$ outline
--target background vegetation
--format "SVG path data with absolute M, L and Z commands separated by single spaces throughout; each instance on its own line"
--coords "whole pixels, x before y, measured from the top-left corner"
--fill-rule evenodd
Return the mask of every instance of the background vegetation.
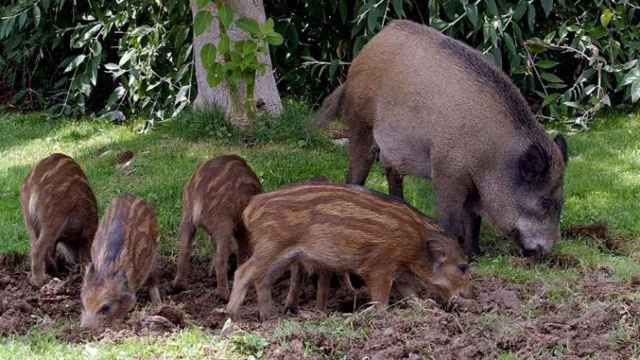
M 343 79 L 349 63 L 367 41 L 392 19 L 406 18 L 430 25 L 479 49 L 514 78 L 542 119 L 568 121 L 578 126 L 586 127 L 595 113 L 603 108 L 632 104 L 640 98 L 640 6 L 629 0 L 568 1 L 564 0 L 313 0 L 273 0 L 266 4 L 267 15 L 276 20 L 276 28 L 285 38 L 284 46 L 271 49 L 282 95 L 300 97 L 315 104 Z M 177 115 L 193 97 L 191 10 L 187 1 L 160 2 L 151 0 L 111 1 L 11 0 L 0 8 L 0 99 L 24 108 L 46 108 L 55 115 L 78 115 L 96 113 L 120 121 L 124 115 L 149 119 L 166 119 Z

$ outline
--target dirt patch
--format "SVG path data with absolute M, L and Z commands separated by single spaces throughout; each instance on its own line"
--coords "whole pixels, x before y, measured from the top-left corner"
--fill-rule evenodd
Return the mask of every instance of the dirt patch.
M 585 237 L 600 241 L 602 246 L 608 250 L 615 253 L 622 253 L 627 239 L 623 236 L 618 235 L 616 236 L 611 236 L 608 228 L 608 224 L 604 223 L 596 223 L 592 224 L 574 225 L 563 231 L 563 236 L 570 237 Z
M 344 325 L 357 335 L 344 335 L 336 329 L 321 331 L 305 328 L 284 337 L 272 338 L 284 318 L 306 322 L 327 320 L 326 314 L 315 311 L 315 287 L 313 281 L 307 281 L 301 293 L 300 305 L 296 314 L 283 314 L 280 319 L 259 323 L 255 295 L 251 290 L 242 311 L 243 322 L 233 325 L 247 331 L 256 331 L 271 340 L 265 358 L 273 359 L 346 357 L 350 359 L 415 359 L 426 358 L 449 359 L 473 359 L 494 358 L 504 352 L 511 352 L 522 358 L 581 358 L 591 356 L 610 359 L 632 358 L 634 345 L 640 338 L 637 322 L 640 317 L 640 305 L 636 295 L 640 282 L 635 278 L 627 282 L 615 281 L 605 268 L 587 273 L 566 292 L 570 295 L 560 301 L 540 280 L 525 284 L 516 284 L 493 278 L 475 276 L 473 283 L 474 299 L 456 304 L 448 312 L 431 300 L 413 299 L 394 299 L 387 314 L 377 314 L 368 308 L 368 299 L 365 287 L 359 288 L 356 299 L 347 289 L 338 289 L 335 281 L 328 308 L 334 313 L 360 311 L 342 315 Z M 151 307 L 146 290 L 139 293 L 137 307 L 125 321 L 99 333 L 85 331 L 79 327 L 81 277 L 77 270 L 61 279 L 53 279 L 39 290 L 28 284 L 27 259 L 23 256 L 12 255 L 0 257 L 0 336 L 26 333 L 34 327 L 52 330 L 60 341 L 74 343 L 106 338 L 113 340 L 144 334 L 167 334 L 189 325 L 196 325 L 219 333 L 227 317 L 223 310 L 226 302 L 214 295 L 215 281 L 206 275 L 208 266 L 206 261 L 194 261 L 189 290 L 176 294 L 163 293 L 163 306 Z M 162 282 L 167 289 L 175 272 L 175 264 L 166 261 L 163 266 Z M 276 286 L 274 297 L 277 304 L 282 304 L 288 288 L 288 280 L 282 280 Z M 556 261 L 560 267 L 572 262 L 565 259 Z

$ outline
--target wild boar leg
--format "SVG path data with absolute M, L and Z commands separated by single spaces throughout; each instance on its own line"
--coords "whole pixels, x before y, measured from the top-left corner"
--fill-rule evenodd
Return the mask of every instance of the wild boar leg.
M 154 268 L 150 276 L 149 283 L 149 293 L 151 301 L 155 306 L 162 303 L 159 289 L 160 279 L 160 274 L 159 267 L 154 263 Z
M 443 173 L 437 174 L 434 173 L 433 182 L 436 193 L 437 203 L 440 214 L 440 224 L 446 232 L 460 241 L 467 256 L 471 257 L 479 254 L 479 234 L 480 220 L 478 216 L 470 209 L 476 197 L 468 189 L 472 188 L 473 184 L 469 181 L 466 182 L 462 179 L 456 179 Z
M 214 266 L 216 275 L 217 288 L 216 291 L 219 296 L 226 300 L 227 300 L 229 295 L 228 274 L 228 261 L 231 254 L 231 250 L 232 244 L 236 241 L 233 237 L 233 226 L 230 226 L 218 231 L 213 237 L 215 239 L 216 253 L 214 262 Z
M 45 229 L 42 230 L 36 242 L 32 245 L 31 262 L 31 276 L 30 280 L 32 284 L 37 287 L 43 286 L 47 278 L 46 271 L 47 264 L 50 264 L 55 257 L 55 253 L 57 232 L 55 234 Z
M 239 309 L 243 302 L 247 292 L 248 288 L 255 276 L 255 274 L 261 269 L 258 269 L 256 259 L 253 257 L 250 259 L 237 269 L 234 275 L 234 281 L 228 304 L 227 303 L 226 310 L 233 320 L 238 320 Z
M 189 275 L 191 271 L 191 255 L 194 237 L 196 232 L 196 228 L 189 217 L 185 216 L 184 215 L 180 227 L 180 234 L 179 251 L 177 269 L 177 273 L 172 285 L 175 290 L 184 290 L 186 287 L 186 279 Z
M 388 184 L 389 194 L 403 199 L 403 177 L 398 171 L 391 167 L 385 167 L 385 173 Z
M 352 133 L 350 137 L 350 141 L 348 145 L 349 165 L 346 181 L 349 184 L 364 185 L 370 170 L 372 164 L 375 159 L 375 154 L 373 150 L 373 136 L 370 129 L 352 129 Z
M 285 305 L 285 311 L 295 312 L 298 304 L 299 294 L 301 286 L 302 281 L 301 276 L 301 268 L 300 264 L 296 262 L 290 266 L 290 272 L 289 289 L 286 300 Z
M 261 261 L 257 268 L 266 270 L 257 272 L 254 282 L 256 289 L 261 320 L 267 320 L 273 317 L 275 313 L 275 308 L 273 304 L 272 293 L 272 289 L 273 285 L 286 269 L 290 268 L 290 265 L 297 260 L 299 253 L 295 250 L 291 251 L 280 252 L 274 256 L 262 252 L 263 257 L 260 259 L 270 259 L 270 261 Z
M 377 271 L 364 277 L 369 291 L 371 299 L 375 304 L 377 311 L 381 312 L 385 311 L 388 303 L 393 281 L 393 271 Z
M 398 291 L 403 299 L 417 297 L 417 291 L 418 293 L 417 284 L 417 279 L 411 273 L 403 272 L 397 277 L 394 283 L 395 286 Z
M 318 309 L 324 312 L 326 311 L 327 307 L 328 300 L 330 288 L 331 273 L 326 271 L 318 271 L 318 281 L 316 299 L 316 305 Z

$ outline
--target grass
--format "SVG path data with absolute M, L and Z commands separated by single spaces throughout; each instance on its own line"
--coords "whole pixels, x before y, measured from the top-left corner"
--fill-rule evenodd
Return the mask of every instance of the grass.
M 306 122 L 310 111 L 302 104 L 290 103 L 280 120 L 264 117 L 253 137 L 240 133 L 227 126 L 218 112 L 186 113 L 176 121 L 161 124 L 151 133 L 138 134 L 125 127 L 91 119 L 82 121 L 52 120 L 41 114 L 16 115 L 0 114 L 0 253 L 29 251 L 29 241 L 23 225 L 18 198 L 20 185 L 34 163 L 53 152 L 63 152 L 74 157 L 84 168 L 98 198 L 99 211 L 102 215 L 111 198 L 122 192 L 130 192 L 145 198 L 155 207 L 161 231 L 162 254 L 175 257 L 177 232 L 180 217 L 182 188 L 199 161 L 224 153 L 236 153 L 246 158 L 258 175 L 266 190 L 272 190 L 287 184 L 322 175 L 336 181 L 343 181 L 347 163 L 345 150 L 322 137 L 307 131 Z M 571 296 L 571 285 L 579 276 L 580 270 L 605 266 L 612 269 L 616 277 L 626 280 L 640 271 L 640 115 L 611 115 L 603 119 L 589 132 L 569 134 L 570 162 L 566 176 L 565 196 L 566 204 L 562 222 L 563 229 L 574 224 L 606 222 L 614 235 L 624 237 L 626 242 L 620 254 L 613 254 L 589 239 L 563 239 L 554 249 L 555 254 L 573 254 L 579 263 L 578 268 L 560 269 L 544 264 L 527 267 L 514 266 L 514 245 L 500 238 L 486 225 L 482 232 L 482 245 L 486 252 L 473 267 L 475 272 L 521 283 L 541 279 L 560 302 Z M 60 344 L 48 333 L 34 332 L 28 336 L 0 339 L 0 358 L 42 357 L 83 358 L 99 354 L 99 358 L 127 358 L 180 357 L 214 357 L 218 350 L 241 356 L 246 349 L 259 349 L 263 344 L 259 339 L 249 338 L 238 341 L 223 340 L 195 328 L 190 328 L 164 338 L 144 337 L 127 339 L 114 343 Z M 274 334 L 277 339 L 287 339 L 296 331 L 325 334 L 332 333 L 345 337 L 365 336 L 330 320 L 322 323 L 283 322 Z M 433 191 L 429 182 L 409 177 L 405 186 L 406 199 L 429 215 L 435 216 Z M 379 166 L 375 166 L 366 186 L 386 192 L 386 182 Z M 134 151 L 135 157 L 129 169 L 121 170 L 115 164 L 116 154 L 126 150 Z M 207 242 L 200 233 L 199 252 L 209 251 Z M 508 359 L 516 357 L 506 352 L 499 358 Z M 624 328 L 615 336 L 624 337 Z

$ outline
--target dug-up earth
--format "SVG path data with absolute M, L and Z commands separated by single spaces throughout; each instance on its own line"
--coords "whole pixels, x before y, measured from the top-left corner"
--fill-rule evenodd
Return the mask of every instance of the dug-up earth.
M 640 354 L 640 280 L 636 279 L 626 282 L 615 280 L 609 268 L 579 271 L 579 280 L 559 296 L 557 290 L 551 291 L 540 281 L 521 284 L 509 283 L 492 277 L 474 276 L 474 299 L 447 311 L 430 300 L 396 300 L 385 315 L 375 314 L 367 305 L 366 291 L 360 290 L 356 298 L 345 290 L 338 290 L 330 302 L 331 316 L 314 311 L 314 288 L 312 280 L 307 282 L 297 314 L 286 314 L 280 319 L 262 323 L 258 321 L 254 294 L 250 294 L 244 308 L 243 322 L 233 326 L 257 333 L 270 341 L 263 357 L 271 359 L 330 358 L 365 359 L 477 359 L 496 358 L 501 354 L 510 353 L 519 358 L 552 359 L 632 359 Z M 198 260 L 194 266 L 190 290 L 177 294 L 163 294 L 164 306 L 151 307 L 146 292 L 140 292 L 138 305 L 126 321 L 112 329 L 98 334 L 85 331 L 79 328 L 81 276 L 77 270 L 53 279 L 39 291 L 28 284 L 28 258 L 20 255 L 0 255 L 0 336 L 25 334 L 34 327 L 52 330 L 62 343 L 81 343 L 120 333 L 132 336 L 152 333 L 164 334 L 186 326 L 197 326 L 218 334 L 225 323 L 224 302 L 214 295 L 215 281 L 206 276 L 207 263 Z M 347 332 L 335 334 L 339 329 L 320 330 L 304 325 L 321 323 L 330 317 L 338 321 Z M 168 286 L 175 271 L 174 263 L 164 262 L 163 285 Z M 289 282 L 284 278 L 276 287 L 276 298 L 281 304 Z M 289 332 L 277 331 L 284 318 L 302 326 Z M 563 268 L 577 266 L 573 262 L 560 259 L 552 265 Z M 526 262 L 514 259 L 514 266 L 529 266 Z

